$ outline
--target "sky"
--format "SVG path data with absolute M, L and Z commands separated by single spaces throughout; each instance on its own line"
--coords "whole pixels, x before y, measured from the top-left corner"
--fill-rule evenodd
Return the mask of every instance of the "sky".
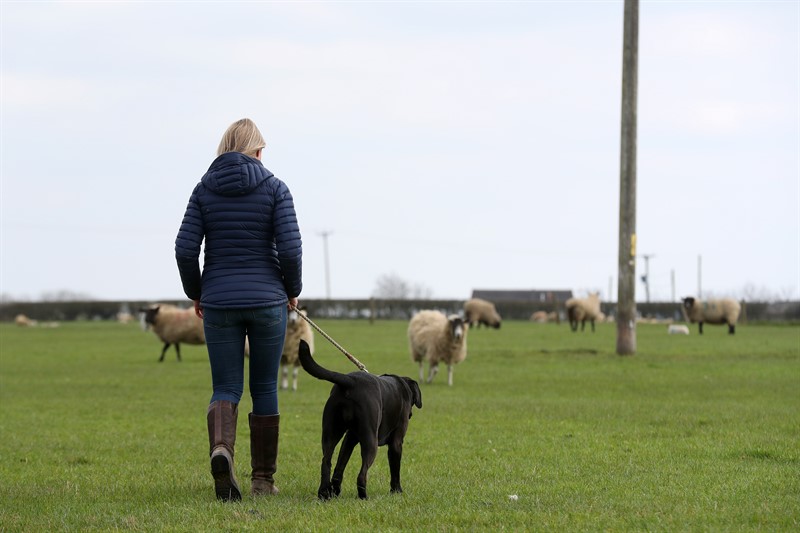
M 604 301 L 617 300 L 623 14 L 622 1 L 440 2 L 213 2 L 205 1 L 49 2 L 1 0 L 0 7 L 0 292 L 5 300 L 38 300 L 63 290 L 102 300 L 158 301 L 184 298 L 174 256 L 174 242 L 190 193 L 210 165 L 223 132 L 237 118 L 253 118 L 267 141 L 263 164 L 288 185 L 294 197 L 304 245 L 304 298 L 369 298 L 382 277 L 392 276 L 424 289 L 436 299 L 467 299 L 475 289 L 600 291 Z M 648 267 L 651 302 L 695 295 L 800 299 L 800 3 L 796 1 L 641 1 L 639 19 L 637 174 L 637 277 Z M 645 284 L 637 282 L 636 301 L 646 301 Z

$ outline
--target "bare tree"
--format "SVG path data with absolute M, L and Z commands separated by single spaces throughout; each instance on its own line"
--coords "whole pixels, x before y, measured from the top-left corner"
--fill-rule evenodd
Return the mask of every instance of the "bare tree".
M 395 273 L 381 275 L 377 280 L 375 288 L 372 294 L 373 297 L 383 299 L 430 299 L 432 295 L 431 289 L 420 283 L 410 283 Z

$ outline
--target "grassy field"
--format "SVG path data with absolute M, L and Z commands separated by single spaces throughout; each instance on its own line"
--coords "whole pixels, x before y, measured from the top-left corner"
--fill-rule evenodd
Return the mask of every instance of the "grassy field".
M 245 497 L 241 503 L 216 502 L 209 472 L 205 413 L 210 394 L 210 379 L 205 347 L 184 346 L 181 364 L 171 350 L 159 365 L 160 342 L 134 325 L 82 322 L 26 329 L 0 324 L 0 531 L 124 530 L 477 531 L 800 531 L 800 326 L 741 325 L 733 337 L 724 328 L 708 326 L 704 336 L 667 336 L 665 326 L 639 325 L 637 356 L 615 356 L 615 325 L 600 324 L 596 333 L 571 333 L 566 325 L 507 322 L 501 330 L 471 330 L 468 359 L 456 368 L 453 388 L 446 385 L 446 372 L 422 387 L 423 409 L 415 410 L 406 439 L 402 470 L 404 495 L 390 495 L 385 447 L 370 472 L 368 502 L 356 498 L 355 478 L 360 460 L 355 454 L 346 472 L 342 496 L 328 503 L 317 502 L 321 410 L 331 386 L 301 372 L 298 392 L 281 392 L 281 442 L 276 481 L 282 492 L 277 497 L 256 499 L 249 496 L 249 441 L 246 417 L 251 405 L 247 393 L 241 404 L 236 467 Z M 320 321 L 322 327 L 376 373 L 418 374 L 407 353 L 404 322 Z M 325 366 L 344 372 L 356 368 L 318 335 L 316 358 Z

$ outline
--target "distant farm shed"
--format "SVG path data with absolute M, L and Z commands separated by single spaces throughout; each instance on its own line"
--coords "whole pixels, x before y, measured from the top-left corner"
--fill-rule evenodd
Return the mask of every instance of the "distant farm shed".
M 564 303 L 573 296 L 572 290 L 496 290 L 474 289 L 472 293 L 472 298 L 480 298 L 494 303 L 498 312 L 504 319 L 523 320 L 529 320 L 532 313 L 536 311 L 557 312 L 564 307 Z
M 496 304 L 505 303 L 538 305 L 545 304 L 564 303 L 573 296 L 572 290 L 492 290 L 474 289 L 472 293 L 472 298 L 481 298 L 492 302 Z

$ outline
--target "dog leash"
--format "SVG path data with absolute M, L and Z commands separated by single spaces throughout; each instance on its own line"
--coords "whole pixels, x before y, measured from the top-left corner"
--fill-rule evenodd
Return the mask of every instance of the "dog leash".
M 362 371 L 369 373 L 364 364 L 363 364 L 356 358 L 334 340 L 309 318 L 305 315 L 295 306 L 290 306 L 290 308 L 311 325 L 318 332 L 338 349 L 352 362 Z

